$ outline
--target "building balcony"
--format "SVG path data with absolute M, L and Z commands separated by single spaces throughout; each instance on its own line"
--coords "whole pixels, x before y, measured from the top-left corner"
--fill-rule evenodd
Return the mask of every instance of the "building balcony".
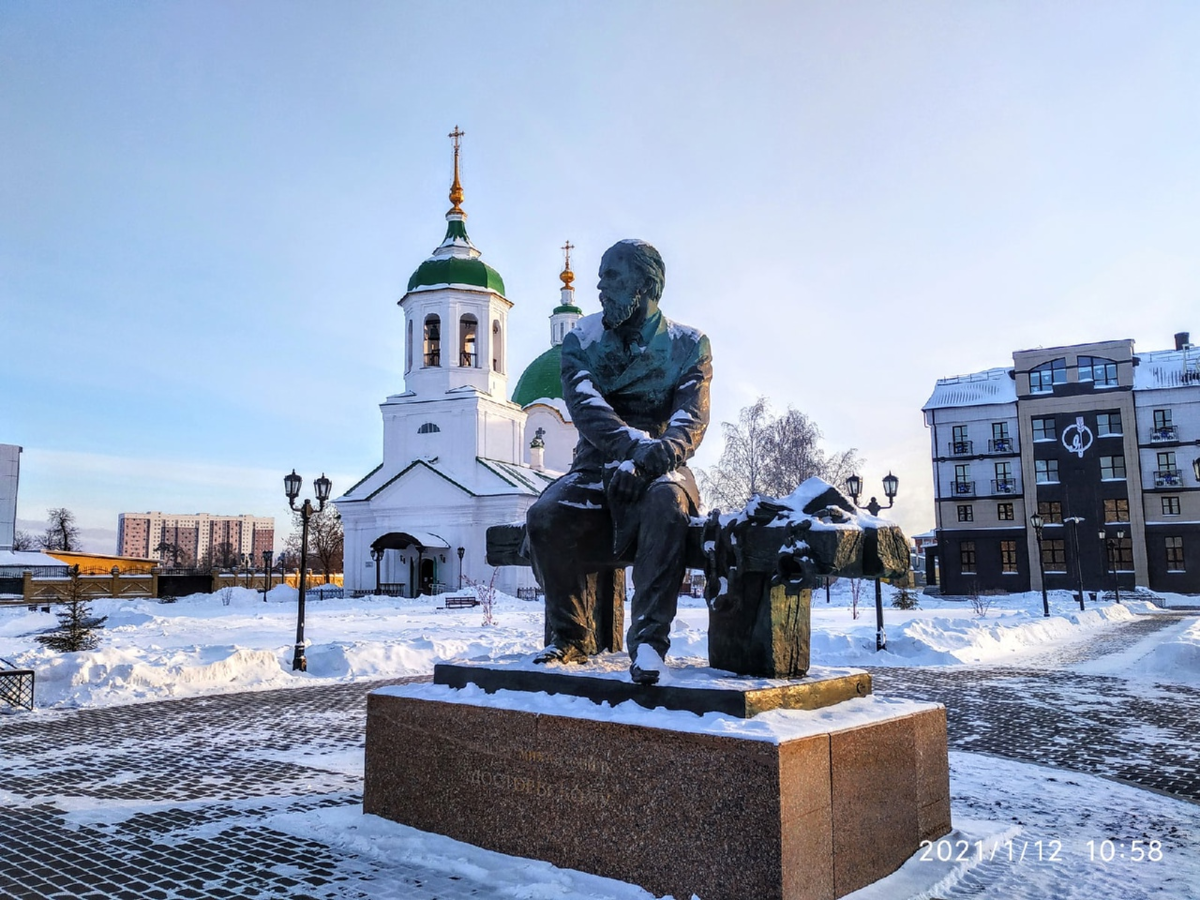
M 1153 429 L 1151 433 L 1151 443 L 1177 442 L 1179 440 L 1176 426 L 1167 426 Z
M 1014 438 L 998 438 L 989 440 L 989 452 L 994 454 L 1015 452 L 1016 444 Z
M 1155 470 L 1154 476 L 1155 487 L 1159 488 L 1166 487 L 1182 487 L 1182 479 L 1180 470 L 1176 469 L 1170 470 Z
M 992 487 L 993 494 L 1014 494 L 1018 493 L 1017 483 L 1015 479 L 996 479 L 991 481 Z
M 953 441 L 948 444 L 950 456 L 968 456 L 973 455 L 973 441 L 966 440 L 964 441 Z
M 975 493 L 975 481 L 954 481 L 952 484 L 952 493 L 956 496 L 973 496 Z

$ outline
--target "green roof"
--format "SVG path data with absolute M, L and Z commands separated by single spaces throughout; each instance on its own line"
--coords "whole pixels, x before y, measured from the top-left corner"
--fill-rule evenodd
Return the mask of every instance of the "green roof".
M 575 305 L 560 305 L 553 310 L 553 314 L 572 313 L 582 316 L 583 314 L 583 310 Z
M 523 407 L 541 398 L 562 398 L 561 373 L 561 346 L 557 345 L 552 347 L 539 356 L 525 369 L 517 383 L 512 396 L 513 402 Z
M 460 284 L 480 287 L 497 292 L 503 296 L 505 289 L 501 276 L 493 269 L 478 259 L 468 259 L 452 257 L 438 259 L 432 258 L 422 263 L 409 279 L 407 290 L 411 291 L 424 287 L 447 284 Z

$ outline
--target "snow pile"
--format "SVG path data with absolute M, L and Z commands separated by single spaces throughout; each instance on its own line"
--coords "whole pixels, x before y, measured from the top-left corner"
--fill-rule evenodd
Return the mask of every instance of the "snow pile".
M 1167 680 L 1177 680 L 1182 676 L 1194 682 L 1200 677 L 1200 620 L 1189 619 L 1182 622 L 1169 639 L 1154 645 L 1147 654 L 1137 661 L 1135 668 L 1137 674 L 1160 677 Z

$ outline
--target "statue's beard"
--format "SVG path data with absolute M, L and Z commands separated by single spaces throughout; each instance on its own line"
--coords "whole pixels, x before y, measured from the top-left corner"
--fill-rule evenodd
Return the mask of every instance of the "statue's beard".
M 624 298 L 620 298 L 609 295 L 600 295 L 603 312 L 602 322 L 606 329 L 614 329 L 630 319 L 638 305 L 639 298 L 636 293 Z

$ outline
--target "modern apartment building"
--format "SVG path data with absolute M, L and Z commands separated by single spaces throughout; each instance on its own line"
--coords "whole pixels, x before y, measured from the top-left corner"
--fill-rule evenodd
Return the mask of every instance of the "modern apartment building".
M 156 512 L 119 514 L 118 527 L 118 555 L 159 559 L 169 564 L 192 565 L 205 560 L 239 559 L 244 555 L 260 561 L 264 550 L 274 549 L 274 517 L 223 516 L 200 513 L 188 515 L 173 515 Z
M 943 590 L 951 595 L 993 589 L 1040 590 L 1039 551 L 1047 587 L 1094 591 L 1143 586 L 1166 591 L 1200 593 L 1200 358 L 1200 351 L 1180 332 L 1174 349 L 1137 355 L 1131 339 L 1014 352 L 1012 366 L 939 381 L 923 410 L 930 431 L 935 490 L 937 553 Z M 1037 513 L 1045 524 L 1040 548 L 1030 518 Z

